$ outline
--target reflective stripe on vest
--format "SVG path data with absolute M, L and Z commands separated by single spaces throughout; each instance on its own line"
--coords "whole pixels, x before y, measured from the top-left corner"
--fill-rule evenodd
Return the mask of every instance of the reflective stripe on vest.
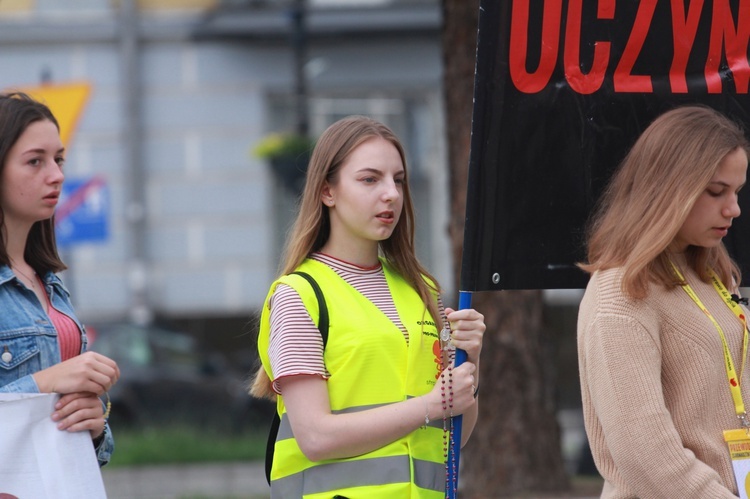
M 381 486 L 399 484 L 408 484 L 410 480 L 408 455 L 328 463 L 315 466 L 296 474 L 274 481 L 271 493 L 271 499 L 285 499 L 308 496 L 321 493 L 330 493 L 332 484 L 337 490 L 370 486 Z M 444 485 L 445 477 L 445 469 L 444 465 L 428 461 L 414 460 L 414 484 L 421 488 L 440 492 Z
M 327 382 L 332 413 L 343 413 L 364 410 L 401 401 L 428 393 L 437 381 L 440 369 L 440 351 L 436 325 L 415 290 L 383 263 L 384 272 L 400 318 L 409 335 L 408 345 L 400 330 L 371 302 L 354 289 L 325 264 L 307 259 L 298 269 L 312 275 L 321 287 L 326 298 L 330 321 L 328 341 L 324 354 L 326 366 L 331 375 Z M 281 418 L 271 477 L 272 497 L 330 498 L 334 495 L 375 498 L 406 497 L 443 498 L 445 483 L 442 420 L 431 422 L 428 428 L 418 430 L 384 447 L 354 458 L 317 462 L 307 460 L 294 439 L 281 395 L 276 406 Z M 289 285 L 297 291 L 314 322 L 318 316 L 317 301 L 309 284 L 298 276 L 290 275 L 281 278 L 272 286 L 262 312 L 258 344 L 260 357 L 271 378 L 268 350 L 270 327 L 268 302 L 279 282 Z M 349 488 L 357 489 L 347 494 Z

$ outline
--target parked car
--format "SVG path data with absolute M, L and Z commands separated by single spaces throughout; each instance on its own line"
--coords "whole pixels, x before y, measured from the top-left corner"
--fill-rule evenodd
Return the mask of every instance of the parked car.
M 115 426 L 181 424 L 236 431 L 251 427 L 265 427 L 271 420 L 274 409 L 273 404 L 249 397 L 246 388 L 246 373 L 238 372 L 230 367 L 223 356 L 217 352 L 206 353 L 200 350 L 195 339 L 188 334 L 151 325 L 145 326 L 127 323 L 87 324 L 87 332 L 90 337 L 90 349 L 112 358 L 120 367 L 121 377 L 109 393 L 112 405 L 111 420 Z

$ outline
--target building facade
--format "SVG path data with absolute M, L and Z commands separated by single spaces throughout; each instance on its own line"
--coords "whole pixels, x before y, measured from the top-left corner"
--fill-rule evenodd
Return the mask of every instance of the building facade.
M 294 129 L 299 117 L 295 105 L 298 93 L 290 2 L 183 0 L 69 0 L 0 0 L 0 87 L 4 90 L 46 83 L 89 82 L 92 92 L 68 148 L 66 175 L 70 179 L 97 175 L 105 179 L 109 201 L 107 238 L 103 242 L 76 244 L 62 251 L 70 269 L 62 274 L 83 320 L 187 320 L 210 317 L 248 317 L 258 310 L 276 273 L 285 231 L 294 215 L 295 197 L 272 175 L 266 161 L 251 154 L 255 145 L 270 132 Z M 305 11 L 304 77 L 310 134 L 314 137 L 333 121 L 348 114 L 366 114 L 387 122 L 406 143 L 418 214 L 418 246 L 421 258 L 450 291 L 452 276 L 447 230 L 448 190 L 441 89 L 440 7 L 438 1 L 321 2 L 310 1 Z

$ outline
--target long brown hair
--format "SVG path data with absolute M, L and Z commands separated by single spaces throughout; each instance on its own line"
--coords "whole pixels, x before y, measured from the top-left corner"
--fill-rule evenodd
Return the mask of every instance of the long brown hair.
M 739 147 L 749 152 L 750 146 L 741 127 L 714 109 L 697 104 L 673 109 L 659 116 L 641 135 L 623 161 L 603 195 L 589 227 L 588 240 L 588 263 L 578 265 L 587 272 L 619 267 L 623 269 L 622 291 L 635 299 L 647 296 L 649 283 L 660 283 L 669 288 L 681 284 L 673 273 L 667 254 L 667 249 L 684 223 L 697 199 L 706 188 L 725 157 Z M 687 262 L 704 281 L 709 279 L 708 269 L 714 269 L 729 289 L 740 282 L 740 272 L 722 244 L 712 248 L 690 246 L 686 252 Z
M 48 107 L 25 94 L 20 92 L 0 93 L 0 182 L 6 164 L 8 153 L 30 124 L 40 121 L 51 121 L 59 129 L 59 124 Z M 27 262 L 38 274 L 42 275 L 48 271 L 58 272 L 67 268 L 60 258 L 57 251 L 53 216 L 49 219 L 39 221 L 33 224 L 29 232 L 24 253 L 24 258 Z M 0 207 L 0 264 L 10 265 L 10 259 L 7 253 L 4 214 Z
M 321 249 L 329 238 L 330 230 L 329 208 L 322 203 L 321 194 L 327 181 L 331 186 L 337 182 L 339 170 L 353 151 L 365 141 L 377 137 L 387 140 L 397 149 L 404 167 L 403 198 L 402 214 L 391 236 L 380 243 L 380 252 L 387 261 L 417 292 L 438 326 L 438 331 L 443 327 L 435 296 L 439 291 L 438 281 L 418 262 L 415 250 L 415 218 L 408 180 L 408 173 L 404 148 L 393 132 L 385 125 L 371 118 L 363 116 L 350 116 L 336 122 L 326 129 L 317 141 L 309 163 L 306 181 L 299 208 L 299 212 L 288 238 L 281 266 L 281 275 L 292 272 L 312 253 Z M 250 394 L 260 397 L 268 397 L 273 395 L 266 372 L 260 367 L 252 384 Z

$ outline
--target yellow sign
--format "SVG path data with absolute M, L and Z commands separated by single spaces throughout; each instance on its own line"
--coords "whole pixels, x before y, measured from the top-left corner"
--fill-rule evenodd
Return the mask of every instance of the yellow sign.
M 18 88 L 17 90 L 25 93 L 48 106 L 57 120 L 60 127 L 61 140 L 64 146 L 68 147 L 77 125 L 78 121 L 87 102 L 91 91 L 91 84 L 84 82 L 79 83 L 51 84 L 43 84 L 39 86 Z

